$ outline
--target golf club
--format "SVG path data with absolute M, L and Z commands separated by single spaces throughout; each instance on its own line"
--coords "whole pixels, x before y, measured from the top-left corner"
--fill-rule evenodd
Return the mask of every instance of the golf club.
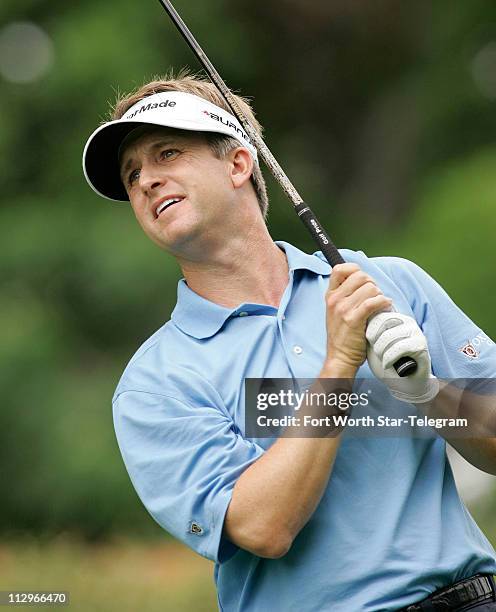
M 211 80 L 218 89 L 234 115 L 243 127 L 265 163 L 292 203 L 295 211 L 310 233 L 331 266 L 345 262 L 338 250 L 310 208 L 304 201 L 283 170 L 261 137 L 241 110 L 234 96 L 216 70 L 186 25 L 169 0 L 158 0 L 161 4 L 205 70 Z M 404 356 L 397 360 L 393 366 L 400 377 L 405 377 L 414 373 L 417 368 L 417 363 L 412 357 Z M 393 311 L 390 316 L 395 316 Z

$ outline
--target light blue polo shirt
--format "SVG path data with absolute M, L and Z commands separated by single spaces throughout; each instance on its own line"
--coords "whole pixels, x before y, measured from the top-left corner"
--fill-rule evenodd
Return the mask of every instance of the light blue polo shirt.
M 325 296 L 331 269 L 320 252 L 311 256 L 284 242 L 276 243 L 286 252 L 290 270 L 288 283 L 279 308 L 247 302 L 231 309 L 214 304 L 190 290 L 183 279 L 178 284 L 178 301 L 170 320 L 142 345 L 127 366 L 113 397 L 115 429 L 122 456 L 136 491 L 150 514 L 163 528 L 203 556 L 215 561 L 215 578 L 221 611 L 347 612 L 395 610 L 426 597 L 436 589 L 478 572 L 496 573 L 495 553 L 458 496 L 442 438 L 373 438 L 343 437 L 330 479 L 320 504 L 284 558 L 266 560 L 236 547 L 222 536 L 223 521 L 237 478 L 272 444 L 270 439 L 249 440 L 244 437 L 244 378 L 309 378 L 318 376 L 326 353 Z M 428 339 L 434 374 L 444 378 L 494 378 L 496 374 L 496 348 L 493 342 L 457 308 L 441 287 L 419 267 L 403 258 L 368 258 L 361 252 L 341 250 L 344 260 L 358 263 L 394 301 L 397 310 L 416 319 Z M 460 350 L 469 342 L 477 346 L 477 357 L 469 356 Z M 357 376 L 373 376 L 364 363 Z

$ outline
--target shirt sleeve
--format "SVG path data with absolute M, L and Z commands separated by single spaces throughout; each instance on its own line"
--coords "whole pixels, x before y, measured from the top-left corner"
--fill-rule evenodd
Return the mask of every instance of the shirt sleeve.
M 492 379 L 496 378 L 496 346 L 493 340 L 476 325 L 451 299 L 441 286 L 421 268 L 412 262 L 401 258 L 378 258 L 388 271 L 390 276 L 408 300 L 417 321 L 427 339 L 431 356 L 433 373 L 440 378 L 447 379 L 465 378 Z
M 203 556 L 220 563 L 229 559 L 239 548 L 222 536 L 223 524 L 234 486 L 241 473 L 264 452 L 262 448 L 246 440 L 233 429 L 233 423 L 228 414 L 212 405 L 196 406 L 174 397 L 141 391 L 124 391 L 114 397 L 113 410 L 115 431 L 124 462 L 136 492 L 150 514 L 164 529 Z

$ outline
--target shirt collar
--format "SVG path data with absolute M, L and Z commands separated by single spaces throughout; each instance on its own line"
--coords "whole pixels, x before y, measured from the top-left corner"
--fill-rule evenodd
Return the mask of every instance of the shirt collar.
M 220 330 L 229 317 L 234 315 L 241 310 L 246 310 L 240 305 L 234 308 L 223 307 L 202 297 L 190 289 L 183 278 L 178 282 L 177 303 L 171 315 L 172 321 L 185 333 L 198 339 L 204 339 L 212 336 Z M 318 255 L 307 254 L 290 244 L 282 241 L 274 242 L 285 252 L 288 262 L 290 273 L 298 269 L 305 269 L 320 275 L 329 275 L 332 267 Z
M 282 241 L 274 241 L 278 246 L 284 250 L 287 258 L 290 271 L 293 271 L 297 269 L 306 269 L 320 275 L 329 275 L 331 271 L 331 266 L 325 259 L 321 252 L 310 254 L 305 253 L 289 243 Z

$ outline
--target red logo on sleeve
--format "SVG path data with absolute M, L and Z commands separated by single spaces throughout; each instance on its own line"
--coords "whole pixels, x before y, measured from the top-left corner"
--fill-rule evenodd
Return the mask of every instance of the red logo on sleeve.
M 478 358 L 479 354 L 475 347 L 469 342 L 467 342 L 464 346 L 459 349 L 465 356 L 472 360 Z

